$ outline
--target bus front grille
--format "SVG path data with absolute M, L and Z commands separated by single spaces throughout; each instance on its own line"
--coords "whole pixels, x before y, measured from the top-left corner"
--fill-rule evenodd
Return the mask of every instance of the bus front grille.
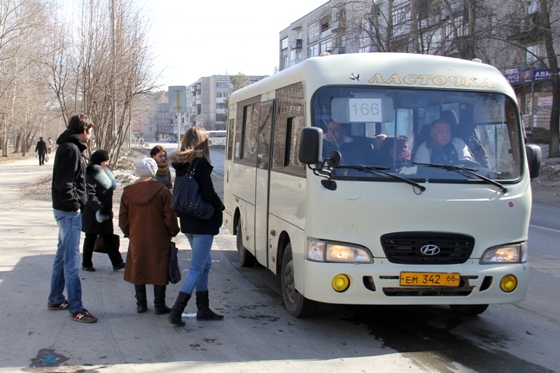
M 474 238 L 466 235 L 451 233 L 429 232 L 401 232 L 397 233 L 386 234 L 381 237 L 381 243 L 385 254 L 387 258 L 391 263 L 402 264 L 459 264 L 464 263 L 469 259 L 474 247 Z

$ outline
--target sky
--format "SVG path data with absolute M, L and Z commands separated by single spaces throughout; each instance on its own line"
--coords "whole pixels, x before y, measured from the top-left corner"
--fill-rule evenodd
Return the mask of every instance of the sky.
M 272 75 L 279 64 L 279 32 L 290 26 L 290 24 L 327 2 L 326 0 L 145 0 L 146 15 L 152 24 L 149 36 L 156 60 L 156 71 L 164 71 L 159 81 L 162 89 L 171 86 L 191 85 L 201 77 L 224 74 L 234 75 L 240 72 L 246 75 Z

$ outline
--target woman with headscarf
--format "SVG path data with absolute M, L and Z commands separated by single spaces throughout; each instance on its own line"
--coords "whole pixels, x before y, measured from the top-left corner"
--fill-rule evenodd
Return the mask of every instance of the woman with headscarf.
M 182 313 L 196 288 L 197 320 L 220 320 L 224 317 L 212 311 L 209 306 L 208 277 L 212 266 L 211 249 L 213 237 L 219 233 L 219 229 L 222 224 L 222 213 L 224 206 L 220 198 L 215 191 L 212 183 L 211 174 L 213 168 L 210 163 L 210 153 L 208 145 L 208 134 L 203 128 L 192 127 L 185 134 L 181 142 L 181 149 L 172 153 L 170 159 L 173 167 L 176 171 L 177 177 L 185 175 L 192 171 L 203 198 L 215 207 L 215 214 L 207 220 L 203 220 L 190 216 L 180 215 L 181 232 L 185 234 L 192 249 L 192 256 L 189 271 L 169 316 L 169 322 L 175 326 L 184 326 L 185 324 L 182 320 Z
M 91 156 L 86 171 L 86 179 L 88 200 L 82 213 L 82 230 L 85 234 L 83 249 L 83 253 L 82 270 L 91 272 L 95 271 L 92 261 L 93 252 L 96 240 L 99 235 L 103 241 L 109 257 L 113 266 L 113 270 L 117 271 L 125 267 L 122 257 L 119 251 L 119 239 L 114 235 L 113 218 L 113 192 L 117 187 L 115 178 L 112 172 L 108 167 L 109 157 L 107 150 L 97 150 Z
M 176 236 L 179 232 L 176 214 L 169 207 L 171 193 L 162 183 L 153 179 L 158 169 L 156 161 L 152 158 L 143 158 L 136 163 L 136 173 L 139 178 L 135 183 L 124 188 L 121 199 L 119 215 L 119 225 L 125 236 L 129 238 L 129 245 L 124 276 L 124 280 L 134 284 L 137 302 L 137 313 L 147 312 L 147 305 L 146 284 L 154 285 L 154 310 L 156 315 L 169 314 L 170 308 L 165 305 L 166 288 L 168 280 L 169 245 L 172 237 Z
M 150 152 L 150 156 L 157 162 L 158 168 L 154 179 L 163 183 L 166 188 L 172 189 L 172 185 L 171 176 L 169 165 L 167 158 L 167 153 L 165 148 L 161 145 L 157 145 L 152 148 Z

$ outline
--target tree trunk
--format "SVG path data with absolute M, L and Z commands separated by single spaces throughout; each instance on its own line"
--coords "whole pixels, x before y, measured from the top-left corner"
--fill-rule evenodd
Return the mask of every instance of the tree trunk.
M 549 71 L 551 76 L 551 80 L 553 97 L 552 107 L 550 121 L 549 154 L 549 158 L 559 157 L 559 137 L 560 103 L 560 80 L 558 76 L 558 60 L 555 52 L 552 33 L 547 0 L 540 0 L 540 14 L 546 50 L 546 57 L 549 63 Z

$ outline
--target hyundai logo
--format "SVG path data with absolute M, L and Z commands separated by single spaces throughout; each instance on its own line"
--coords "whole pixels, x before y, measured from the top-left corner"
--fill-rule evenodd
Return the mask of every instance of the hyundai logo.
M 440 249 L 438 246 L 430 244 L 426 245 L 425 245 L 420 248 L 420 252 L 424 255 L 429 256 L 433 256 L 439 254 L 441 250 Z

